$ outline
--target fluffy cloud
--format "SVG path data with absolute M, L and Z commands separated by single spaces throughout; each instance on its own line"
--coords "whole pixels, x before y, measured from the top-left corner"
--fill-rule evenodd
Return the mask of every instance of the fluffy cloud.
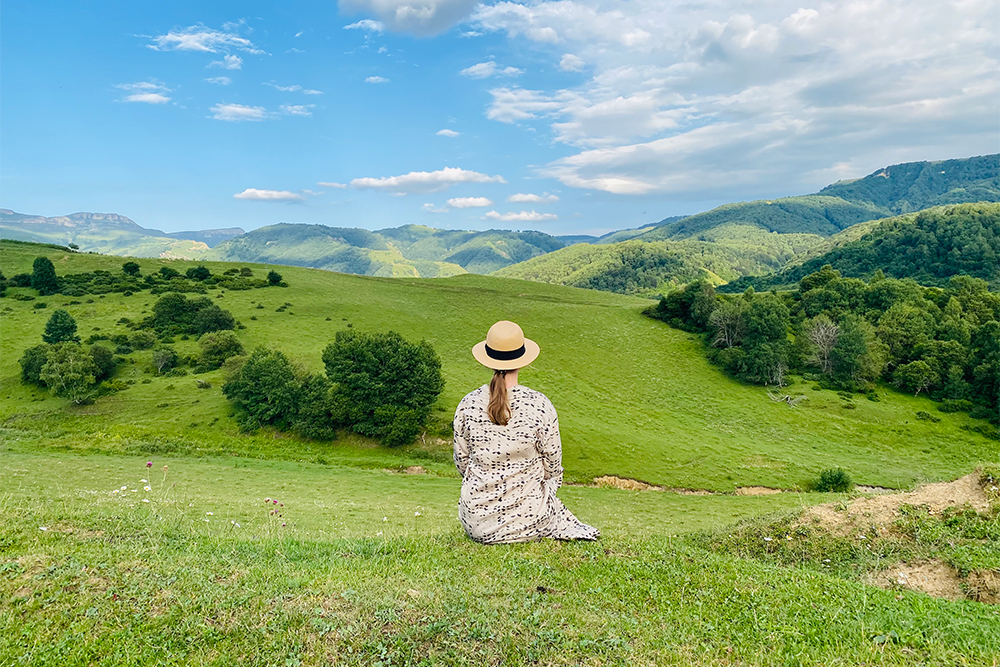
M 439 214 L 444 213 L 448 213 L 449 209 L 437 206 L 431 203 L 426 203 L 422 205 L 422 210 L 423 210 L 429 213 Z
M 316 105 L 281 105 L 279 108 L 283 114 L 297 116 L 312 116 L 312 110 Z
M 160 51 L 168 51 L 181 50 L 215 53 L 238 50 L 254 54 L 264 54 L 251 41 L 238 35 L 235 31 L 239 26 L 235 24 L 227 24 L 222 31 L 210 29 L 202 25 L 196 25 L 183 29 L 173 30 L 164 35 L 153 37 L 149 48 Z
M 220 103 L 211 107 L 212 117 L 214 119 L 232 122 L 249 121 L 263 121 L 273 116 L 267 111 L 264 107 L 256 106 L 250 106 L 238 104 L 224 104 Z
M 365 82 L 374 84 L 389 83 L 390 79 L 379 76 L 370 76 L 365 79 Z
M 243 60 L 239 56 L 230 54 L 223 57 L 222 61 L 213 61 L 206 67 L 218 67 L 229 70 L 240 70 L 242 66 Z
M 505 179 L 499 175 L 491 176 L 479 172 L 455 168 L 446 168 L 433 172 L 412 172 L 398 176 L 378 178 L 360 178 L 354 179 L 349 183 L 353 188 L 378 190 L 403 195 L 407 194 L 439 192 L 457 184 L 468 183 L 506 183 Z
M 172 91 L 167 87 L 155 82 L 144 81 L 142 82 L 115 85 L 115 87 L 128 93 L 121 101 L 132 103 L 165 104 L 172 99 L 166 94 Z
M 490 199 L 483 197 L 465 197 L 463 198 L 454 198 L 446 200 L 448 205 L 453 208 L 468 208 L 487 207 L 492 205 L 493 203 Z
M 460 133 L 449 129 L 442 129 L 435 133 L 438 136 L 442 136 L 452 138 L 456 137 L 460 135 Z
M 422 36 L 429 36 L 439 34 L 469 16 L 478 0 L 339 0 L 339 6 L 342 11 L 351 14 L 361 13 L 376 16 L 388 30 Z
M 383 33 L 385 26 L 381 22 L 368 19 L 364 19 L 354 23 L 344 26 L 344 30 L 361 30 L 366 32 Z
M 464 69 L 460 71 L 460 74 L 472 78 L 481 79 L 496 76 L 504 76 L 513 77 L 521 75 L 525 72 L 518 68 L 509 66 L 504 68 L 499 67 L 496 62 L 490 60 L 485 62 L 479 63 Z
M 541 195 L 519 193 L 508 196 L 506 201 L 510 203 L 525 203 L 548 204 L 554 203 L 559 201 L 559 196 L 549 194 Z
M 265 190 L 252 188 L 248 188 L 242 192 L 233 195 L 234 199 L 273 202 L 298 203 L 303 203 L 305 199 L 302 195 L 291 191 L 275 190 Z
M 217 77 L 212 77 L 205 79 L 206 82 L 219 85 L 230 85 L 231 81 L 230 77 L 222 76 Z
M 777 0 L 764 6 L 726 1 L 676 5 L 658 0 L 543 0 L 527 5 L 504 1 L 479 5 L 470 21 L 479 32 L 503 32 L 513 39 L 561 45 L 560 69 L 593 71 L 589 81 L 573 89 L 528 89 L 512 86 L 494 88 L 486 117 L 502 122 L 548 127 L 554 140 L 580 149 L 540 169 L 540 173 L 570 186 L 624 194 L 671 194 L 699 198 L 740 197 L 766 191 L 806 191 L 843 175 L 860 175 L 891 162 L 973 155 L 1000 149 L 995 123 L 1000 111 L 1000 83 L 994 75 L 999 66 L 989 2 L 978 0 L 944 3 L 931 0 L 859 0 L 802 8 L 798 0 Z
M 554 221 L 558 219 L 558 216 L 554 214 L 544 214 L 533 211 L 524 211 L 501 214 L 494 210 L 488 212 L 482 216 L 482 220 L 491 220 L 507 222 L 539 222 Z
M 345 184 L 336 182 L 317 182 L 317 185 L 323 187 L 337 189 L 343 189 L 349 187 Z

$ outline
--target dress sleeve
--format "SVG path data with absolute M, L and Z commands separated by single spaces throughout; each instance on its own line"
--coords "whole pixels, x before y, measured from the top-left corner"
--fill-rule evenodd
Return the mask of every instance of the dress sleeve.
M 539 451 L 542 458 L 545 484 L 558 488 L 562 483 L 563 475 L 561 443 L 557 413 L 551 403 L 546 402 L 546 410 L 543 419 L 543 426 L 541 430 Z
M 462 404 L 460 403 L 456 412 L 453 424 L 454 438 L 454 447 L 453 454 L 454 462 L 459 473 L 464 478 L 468 464 L 469 456 L 469 447 L 467 439 L 465 415 Z

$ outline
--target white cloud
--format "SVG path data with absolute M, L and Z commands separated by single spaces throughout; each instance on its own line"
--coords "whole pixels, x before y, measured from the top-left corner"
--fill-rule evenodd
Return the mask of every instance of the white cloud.
M 312 110 L 316 105 L 281 105 L 279 108 L 281 112 L 287 115 L 300 116 L 312 116 Z
M 256 106 L 250 106 L 238 104 L 224 104 L 220 103 L 211 107 L 212 119 L 234 122 L 245 121 L 261 121 L 272 117 L 272 114 L 267 111 L 264 107 Z
M 223 31 L 214 30 L 201 25 L 197 25 L 182 29 L 173 30 L 164 35 L 157 36 L 151 38 L 153 43 L 148 45 L 151 49 L 159 51 L 168 51 L 181 50 L 217 53 L 238 50 L 254 54 L 264 54 L 251 41 L 240 36 L 228 28 L 239 27 L 228 23 Z
M 429 36 L 439 34 L 468 17 L 478 0 L 339 0 L 339 8 L 347 14 L 360 13 L 377 16 L 388 30 L 412 34 L 419 36 Z
M 294 192 L 281 190 L 265 190 L 253 188 L 248 188 L 240 193 L 234 194 L 232 198 L 243 200 L 263 201 L 272 202 L 303 203 L 305 199 L 302 195 Z
M 220 67 L 229 70 L 241 70 L 243 59 L 236 55 L 225 55 L 221 61 L 214 61 L 209 63 L 206 67 L 210 68 L 213 67 Z
M 575 55 L 567 53 L 562 56 L 559 64 L 559 68 L 564 71 L 571 71 L 578 72 L 583 70 L 585 66 L 585 63 L 582 59 Z
M 490 60 L 485 62 L 479 63 L 464 69 L 460 71 L 460 74 L 472 78 L 481 79 L 493 76 L 504 76 L 513 77 L 518 76 L 524 73 L 521 69 L 514 67 L 508 67 L 502 68 L 495 62 Z
M 460 135 L 460 133 L 449 129 L 442 129 L 435 133 L 438 136 L 442 136 L 452 138 L 456 137 Z
M 340 183 L 336 182 L 317 182 L 317 185 L 323 187 L 337 189 L 344 189 L 348 187 L 347 184 Z
M 453 198 L 447 200 L 447 204 L 453 208 L 468 208 L 487 207 L 492 205 L 493 203 L 490 199 L 483 197 L 464 197 L 462 198 Z
M 506 201 L 510 203 L 525 203 L 548 204 L 554 203 L 559 201 L 559 197 L 551 194 L 540 195 L 532 194 L 519 193 L 517 194 L 513 194 L 507 197 Z
M 557 220 L 558 216 L 554 214 L 544 214 L 533 211 L 524 211 L 501 214 L 494 210 L 489 212 L 482 216 L 482 220 L 492 220 L 508 222 L 544 222 Z
M 448 213 L 449 209 L 437 206 L 431 203 L 426 203 L 422 205 L 422 210 L 431 213 L 437 214 L 444 213 Z
M 390 79 L 379 76 L 370 76 L 365 79 L 365 82 L 374 84 L 389 83 Z
M 313 89 L 303 89 L 302 92 L 307 95 L 320 95 L 324 94 L 324 92 L 319 90 Z
M 287 86 L 282 86 L 275 84 L 272 82 L 265 82 L 264 85 L 268 85 L 280 91 L 285 92 L 291 92 L 302 91 L 302 86 L 295 84 Z
M 344 26 L 345 31 L 355 29 L 369 32 L 382 33 L 385 28 L 384 24 L 378 21 L 368 19 L 364 19 L 357 22 Z
M 230 85 L 231 81 L 230 77 L 224 76 L 217 77 L 213 77 L 207 78 L 204 80 L 209 83 L 220 85 Z
M 479 172 L 455 168 L 445 168 L 434 172 L 412 172 L 398 176 L 379 178 L 358 178 L 351 181 L 350 186 L 359 189 L 371 189 L 389 192 L 402 195 L 420 193 L 428 193 L 442 191 L 454 185 L 465 183 L 507 183 L 502 176 L 491 176 Z
M 154 81 L 144 81 L 133 83 L 116 85 L 115 87 L 130 93 L 121 100 L 130 103 L 165 104 L 172 99 L 166 94 L 172 91 L 165 86 Z

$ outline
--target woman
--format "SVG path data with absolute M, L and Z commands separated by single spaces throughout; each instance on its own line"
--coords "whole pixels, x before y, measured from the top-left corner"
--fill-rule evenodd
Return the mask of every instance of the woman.
M 521 542 L 544 538 L 596 540 L 600 534 L 598 530 L 579 521 L 555 495 L 562 482 L 561 445 L 556 411 L 547 396 L 518 384 L 518 369 L 531 363 L 539 355 L 539 345 L 525 337 L 521 328 L 513 322 L 499 321 L 490 328 L 486 338 L 471 350 L 475 359 L 495 372 L 491 382 L 469 393 L 459 402 L 454 421 L 454 461 L 463 479 L 458 516 L 471 539 L 487 544 Z

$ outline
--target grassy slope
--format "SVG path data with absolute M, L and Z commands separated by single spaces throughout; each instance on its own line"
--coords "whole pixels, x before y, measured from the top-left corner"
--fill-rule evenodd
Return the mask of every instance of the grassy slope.
M 932 402 L 887 391 L 883 402 L 856 401 L 856 409 L 846 410 L 833 392 L 807 390 L 808 399 L 795 408 L 770 402 L 762 388 L 742 385 L 707 364 L 697 339 L 640 315 L 648 301 L 599 292 L 471 275 L 435 280 L 380 279 L 278 267 L 291 287 L 226 293 L 216 301 L 249 326 L 239 334 L 248 349 L 262 344 L 279 348 L 310 368 L 321 370 L 320 353 L 337 330 L 350 324 L 361 330 L 394 329 L 409 338 L 430 340 L 442 358 L 446 387 L 437 406 L 437 419 L 447 422 L 460 397 L 489 378 L 468 351 L 493 321 L 506 318 L 520 322 L 544 350 L 538 361 L 523 373 L 523 383 L 549 394 L 560 412 L 568 480 L 584 480 L 608 473 L 669 485 L 727 490 L 739 485 L 796 486 L 828 467 L 842 465 L 861 483 L 900 487 L 919 479 L 940 479 L 961 474 L 977 461 L 997 459 L 997 443 L 960 428 L 969 418 L 955 413 L 934 424 L 913 419 L 918 410 L 933 411 Z M 120 374 L 138 382 L 122 392 L 77 409 L 18 382 L 19 351 L 37 343 L 51 308 L 68 302 L 67 297 L 47 297 L 50 309 L 34 310 L 33 302 L 0 301 L 2 336 L 0 367 L 0 416 L 9 427 L 61 435 L 64 446 L 122 451 L 234 452 L 252 456 L 282 458 L 283 441 L 267 432 L 241 437 L 230 418 L 217 373 L 202 376 L 216 386 L 198 391 L 192 377 L 155 379 L 142 385 L 144 352 Z M 155 299 L 146 292 L 129 297 L 115 295 L 67 308 L 81 325 L 81 335 L 112 331 L 122 315 L 138 319 Z M 119 266 L 120 260 L 96 255 L 72 255 L 46 249 L 60 273 Z M 28 269 L 37 249 L 4 245 L 0 265 L 7 276 Z M 352 458 L 358 449 L 350 438 L 343 443 L 294 445 L 307 455 Z M 447 442 L 423 452 L 410 449 L 382 454 L 391 461 L 426 455 L 447 470 Z M 169 262 L 162 260 L 140 260 L 144 273 Z M 178 351 L 194 352 L 194 341 L 179 341 Z M 274 312 L 285 301 L 293 305 L 285 312 Z M 182 271 L 190 262 L 170 263 Z M 227 266 L 208 264 L 219 273 Z

